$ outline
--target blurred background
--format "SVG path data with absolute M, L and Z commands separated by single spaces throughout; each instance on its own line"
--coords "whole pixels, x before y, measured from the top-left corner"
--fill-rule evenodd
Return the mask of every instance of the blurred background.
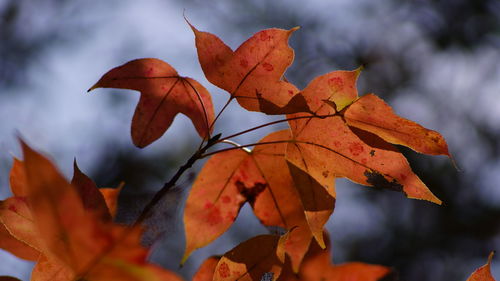
M 398 270 L 400 280 L 465 280 L 472 271 L 485 263 L 489 252 L 500 247 L 500 2 L 496 0 L 383 0 L 294 1 L 168 0 L 131 1 L 1 0 L 0 6 L 0 198 L 9 197 L 8 176 L 13 156 L 22 156 L 15 136 L 20 135 L 30 144 L 53 159 L 68 178 L 72 173 L 72 160 L 76 157 L 81 169 L 95 180 L 99 186 L 114 187 L 124 180 L 125 188 L 120 198 L 119 221 L 132 222 L 143 205 L 197 147 L 199 140 L 189 120 L 179 115 L 169 131 L 158 141 L 142 150 L 133 147 L 130 136 L 130 121 L 140 94 L 132 91 L 100 89 L 87 94 L 86 90 L 108 70 L 134 58 L 155 57 L 167 61 L 182 75 L 193 77 L 205 85 L 213 95 L 216 111 L 222 107 L 229 95 L 206 81 L 198 64 L 193 35 L 183 18 L 183 12 L 198 29 L 215 33 L 234 49 L 258 30 L 270 27 L 290 28 L 296 26 L 303 27 L 292 36 L 290 43 L 296 52 L 296 60 L 285 76 L 302 89 L 313 77 L 337 69 L 354 69 L 361 65 L 365 67 L 358 84 L 360 94 L 372 92 L 382 97 L 400 114 L 444 135 L 459 167 L 459 172 L 446 157 L 427 157 L 402 148 L 415 172 L 445 204 L 441 206 L 405 198 L 402 194 L 363 187 L 341 179 L 337 181 L 337 202 L 335 212 L 327 225 L 331 235 L 334 262 L 360 261 L 391 266 Z M 182 213 L 184 199 L 200 164 L 181 180 L 157 209 L 157 215 L 149 222 L 155 226 L 146 239 L 153 245 L 152 260 L 190 279 L 202 260 L 211 255 L 223 253 L 249 237 L 269 231 L 255 219 L 247 205 L 229 232 L 209 246 L 195 252 L 182 269 L 177 266 L 184 251 Z M 222 117 L 215 131 L 229 134 L 272 120 L 268 115 L 245 112 L 233 103 Z M 28 281 L 32 265 L 0 250 L 0 275 L 11 275 Z M 253 143 L 276 128 L 267 128 L 236 139 L 239 143 Z M 493 261 L 493 273 L 500 279 L 500 261 L 496 256 Z

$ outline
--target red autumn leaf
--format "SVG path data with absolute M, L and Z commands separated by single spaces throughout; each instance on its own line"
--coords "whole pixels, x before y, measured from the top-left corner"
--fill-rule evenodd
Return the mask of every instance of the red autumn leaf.
M 308 100 L 310 109 L 318 116 L 330 116 L 313 118 L 293 119 L 299 116 L 307 116 L 307 114 L 296 114 L 287 116 L 292 118 L 289 122 L 295 142 L 288 145 L 287 150 L 287 160 L 297 167 L 309 174 L 325 187 L 332 188 L 334 177 L 346 177 L 361 184 L 405 192 L 406 197 L 427 200 L 441 205 L 441 202 L 412 171 L 405 157 L 394 147 L 376 135 L 361 130 L 349 128 L 340 113 L 335 110 L 329 103 L 332 94 L 326 91 L 307 90 L 316 88 L 317 83 L 313 80 L 303 92 L 305 99 Z M 336 82 L 343 85 L 342 90 L 336 92 L 336 97 L 354 97 L 350 93 L 355 86 L 355 79 L 350 79 L 337 75 L 343 82 Z
M 215 269 L 220 259 L 220 257 L 211 257 L 207 259 L 202 263 L 193 277 L 192 281 L 212 281 L 215 271 Z
M 16 196 L 0 201 L 0 247 L 23 259 L 35 261 L 39 259 L 42 245 L 38 236 L 38 232 L 34 223 L 26 198 L 27 180 L 23 161 L 13 157 L 13 165 L 10 174 L 10 181 L 11 191 Z
M 111 220 L 111 216 L 104 197 L 97 187 L 93 180 L 80 171 L 75 158 L 74 165 L 74 173 L 72 178 L 71 183 L 76 188 L 81 199 L 83 203 L 83 207 L 88 210 L 93 210 L 104 220 Z
M 94 219 L 87 215 L 82 202 L 75 188 L 63 178 L 50 161 L 27 146 L 26 144 L 22 143 L 24 156 L 24 164 L 28 181 L 28 198 L 34 222 L 39 232 L 40 239 L 43 240 L 46 249 L 59 259 L 77 271 L 83 269 L 95 256 L 95 251 L 101 246 L 96 243 L 92 246 L 81 243 L 82 238 L 87 236 L 92 238 L 92 232 L 95 228 L 95 224 Z M 94 248 L 92 251 L 88 248 Z
M 407 197 L 426 200 L 439 204 L 442 202 L 433 195 L 423 182 L 413 173 L 405 157 L 392 146 L 373 135 L 362 132 L 354 133 L 338 115 L 322 119 L 315 118 L 306 123 L 298 120 L 290 121 L 295 142 L 288 145 L 287 152 L 287 159 L 294 165 L 298 167 L 326 186 L 331 185 L 331 176 L 346 177 L 360 184 L 404 192 Z M 323 128 L 329 128 L 326 132 Z M 362 134 L 363 138 L 358 137 Z
M 86 210 L 92 210 L 100 214 L 101 214 L 101 219 L 108 220 L 115 217 L 117 211 L 118 197 L 123 187 L 123 183 L 117 188 L 98 188 L 92 179 L 79 170 L 75 159 L 74 166 L 74 172 L 71 184 L 75 186 Z
M 94 270 L 95 274 L 83 280 L 100 281 L 184 281 L 181 277 L 174 273 L 152 264 L 141 264 L 133 263 L 121 260 L 112 260 L 104 262 L 99 271 Z
M 21 258 L 36 261 L 44 250 L 43 244 L 40 240 L 38 230 L 33 220 L 32 213 L 27 203 L 27 197 L 17 196 L 12 197 L 0 202 L 0 238 L 0 248 L 4 249 Z M 82 201 L 87 202 L 85 208 L 88 210 L 93 210 L 101 214 L 101 218 L 105 220 L 109 220 L 110 216 L 105 204 L 103 209 L 104 200 L 100 201 L 101 194 L 91 179 L 84 175 L 75 165 L 75 174 L 73 180 L 77 189 L 80 193 Z M 10 180 L 11 188 L 15 194 L 25 194 L 27 183 L 24 164 L 21 160 L 14 158 L 14 163 L 10 175 Z M 101 189 L 111 207 L 116 208 L 116 198 L 120 189 Z
M 289 130 L 283 130 L 269 134 L 258 142 L 263 143 L 269 142 L 271 144 L 255 146 L 250 156 L 253 158 L 254 162 L 267 185 L 265 190 L 257 195 L 255 201 L 252 205 L 255 214 L 264 225 L 269 226 L 279 226 L 291 231 L 285 245 L 285 250 L 292 262 L 294 270 L 298 271 L 301 262 L 309 246 L 313 234 L 307 222 L 300 198 L 298 190 L 309 188 L 309 184 L 314 185 L 316 182 L 308 182 L 306 187 L 301 185 L 305 183 L 297 184 L 290 175 L 285 157 L 286 143 L 278 143 L 281 141 L 286 141 L 290 139 L 291 135 Z
M 13 161 L 13 165 L 10 172 L 9 183 L 10 181 L 10 186 L 11 190 L 15 197 L 16 196 L 26 196 L 25 190 L 26 188 L 27 181 L 22 161 L 14 157 Z
M 110 260 L 108 259 L 104 262 L 97 265 L 90 274 L 79 280 L 102 281 L 179 281 L 183 281 L 182 278 L 171 272 L 164 270 L 157 266 L 149 264 L 138 265 L 134 263 L 130 263 L 122 260 Z M 31 278 L 32 281 L 67 281 L 74 280 L 74 273 L 62 264 L 53 262 L 44 257 L 42 257 L 34 267 Z
M 293 99 L 299 91 L 294 85 L 283 80 L 284 73 L 294 60 L 294 50 L 288 46 L 288 40 L 290 36 L 297 28 L 286 30 L 273 28 L 260 31 L 247 40 L 234 52 L 218 37 L 210 33 L 200 31 L 190 24 L 195 36 L 197 50 L 200 63 L 205 75 L 210 82 L 230 93 L 231 98 L 235 98 L 242 107 L 251 111 L 259 111 L 269 114 L 282 114 L 308 111 L 307 105 L 300 96 Z
M 352 71 L 333 71 L 317 77 L 313 79 L 301 93 L 307 102 L 308 105 L 311 110 L 316 111 L 321 107 L 325 105 L 325 103 L 334 104 L 337 111 L 340 111 L 350 104 L 358 98 L 358 94 L 356 86 L 357 79 L 361 71 L 361 67 Z
M 206 163 L 195 182 L 186 203 L 184 217 L 186 237 L 186 249 L 183 262 L 193 250 L 205 246 L 225 232 L 233 223 L 242 205 L 248 201 L 252 206 L 256 215 L 264 225 L 273 226 L 279 226 L 289 230 L 298 227 L 291 233 L 286 245 L 286 251 L 291 258 L 295 269 L 297 269 L 309 245 L 312 235 L 305 217 L 296 187 L 289 173 L 284 156 L 286 145 L 285 141 L 290 140 L 290 134 L 288 130 L 273 133 L 264 138 L 259 142 L 268 144 L 256 146 L 254 150 L 250 152 L 242 150 L 231 150 L 215 155 Z
M 367 264 L 359 262 L 352 262 L 333 266 L 325 270 L 322 266 L 317 266 L 306 263 L 307 272 L 312 273 L 309 276 L 304 273 L 307 277 L 302 278 L 301 280 L 320 280 L 343 281 L 381 281 L 390 273 L 390 269 L 384 266 Z
M 325 238 L 325 242 L 328 248 L 322 250 L 317 243 L 312 242 L 308 252 L 302 264 L 298 275 L 293 275 L 290 269 L 286 267 L 284 268 L 283 273 L 279 280 L 282 281 L 315 281 L 319 280 L 338 281 L 376 281 L 383 280 L 393 272 L 387 267 L 378 265 L 374 265 L 358 262 L 352 262 L 341 264 L 332 264 L 331 261 L 330 247 L 329 239 Z M 328 237 L 327 232 L 324 237 Z
M 318 115 L 324 112 L 326 116 L 336 114 L 335 108 L 341 108 L 353 101 L 357 98 L 356 80 L 359 75 L 359 69 L 352 71 L 334 71 L 318 77 L 311 81 L 301 93 L 305 99 L 312 113 Z M 287 160 L 295 167 L 300 168 L 319 182 L 326 189 L 329 194 L 335 195 L 334 186 L 335 174 L 329 171 L 322 171 L 318 174 L 319 171 L 311 167 L 307 167 L 307 163 L 303 161 L 297 163 L 290 161 L 293 157 L 293 155 L 287 155 Z M 299 132 L 299 128 L 304 128 L 311 122 L 315 121 L 312 116 L 308 114 L 295 114 L 286 116 L 291 119 L 289 123 L 294 139 Z M 291 143 L 287 149 L 287 154 L 290 154 L 290 150 L 297 146 Z M 303 197 L 303 203 L 310 205 L 306 201 L 310 201 Z M 294 119 L 297 117 L 306 117 L 311 116 L 311 118 Z M 316 230 L 323 231 L 322 225 Z M 332 109 L 329 105 L 333 103 L 334 107 Z M 294 174 L 300 175 L 296 169 Z M 301 194 L 306 194 L 309 192 L 305 191 Z M 325 220 L 323 215 L 321 220 Z
M 262 190 L 264 187 L 264 179 L 258 179 L 259 186 L 253 181 L 248 181 L 247 173 L 259 175 L 256 169 L 245 151 L 241 150 L 232 150 L 211 157 L 206 163 L 198 175 L 189 194 L 184 212 L 184 221 L 186 237 L 186 249 L 181 264 L 185 261 L 194 250 L 205 246 L 225 232 L 232 224 L 236 218 L 241 207 L 247 200 L 239 191 L 236 183 L 239 182 L 239 186 L 245 186 L 254 187 L 254 191 Z M 239 166 L 249 167 L 245 169 L 238 169 Z
M 407 146 L 418 152 L 433 155 L 445 155 L 450 156 L 447 144 L 443 137 L 438 132 L 427 129 L 412 121 L 400 117 L 394 113 L 393 109 L 377 96 L 373 94 L 368 94 L 358 99 L 346 109 L 344 116 L 347 124 L 375 134 L 390 143 Z
M 104 198 L 107 207 L 112 218 L 116 216 L 118 209 L 118 197 L 123 187 L 123 185 L 121 185 L 117 188 L 100 188 L 99 190 Z
M 479 268 L 473 272 L 467 280 L 468 281 L 495 281 L 491 273 L 491 263 L 494 253 L 495 252 L 491 252 L 489 255 L 487 263 Z
M 34 267 L 31 274 L 31 281 L 47 281 L 72 280 L 74 274 L 72 270 L 63 264 L 49 261 L 49 259 L 43 255 L 41 255 Z
M 3 234 L 8 234 L 10 239 L 3 240 L 0 244 L 2 248 L 25 259 L 36 261 L 39 257 L 41 251 L 43 251 L 43 243 L 40 238 L 37 227 L 33 220 L 32 213 L 25 197 L 12 197 L 0 202 L 0 221 L 7 231 Z M 12 239 L 15 239 L 18 243 L 13 242 Z
M 9 252 L 22 259 L 35 261 L 40 254 L 37 250 L 25 243 L 17 239 L 10 233 L 2 222 L 0 217 L 0 249 L 3 249 Z
M 132 228 L 117 225 L 102 219 L 102 215 L 94 209 L 85 209 L 76 187 L 67 182 L 48 159 L 33 150 L 22 142 L 24 157 L 24 167 L 28 181 L 27 190 L 30 210 L 41 246 L 44 257 L 40 258 L 41 263 L 35 267 L 40 280 L 51 280 L 46 273 L 51 271 L 59 277 L 56 281 L 63 280 L 83 279 L 96 281 L 105 280 L 128 280 L 132 281 L 161 280 L 181 280 L 173 274 L 146 262 L 148 250 L 140 245 L 142 230 L 136 227 Z M 66 278 L 70 273 L 71 279 Z
M 213 281 L 231 281 L 235 280 L 248 281 L 260 281 L 262 276 L 266 273 L 273 273 L 273 281 L 279 278 L 285 259 L 284 243 L 285 245 L 288 233 L 282 236 L 268 235 L 261 235 L 250 239 L 240 244 L 225 254 L 219 261 L 215 269 Z
M 323 248 L 325 247 L 323 232 L 324 226 L 330 217 L 334 210 L 336 199 L 335 200 L 334 180 L 332 177 L 328 185 L 323 186 L 310 175 L 288 162 L 288 167 L 297 188 L 299 195 L 310 230 L 314 236 L 319 245 Z M 294 266 L 293 268 L 296 272 L 299 269 Z
M 209 134 L 209 129 L 214 119 L 214 112 L 210 94 L 203 86 L 193 79 L 179 76 L 176 70 L 167 63 L 157 59 L 149 58 L 134 60 L 113 69 L 106 73 L 89 91 L 98 88 L 116 88 L 136 90 L 141 92 L 141 97 L 136 109 L 132 122 L 132 138 L 135 145 L 142 148 L 161 137 L 171 124 L 174 118 L 178 113 L 182 113 L 189 117 L 201 137 L 206 139 Z

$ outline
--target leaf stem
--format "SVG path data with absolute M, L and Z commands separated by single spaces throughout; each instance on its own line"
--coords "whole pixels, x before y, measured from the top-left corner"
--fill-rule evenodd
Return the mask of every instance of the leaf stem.
M 323 118 L 335 116 L 337 114 L 329 114 L 331 115 L 326 115 L 322 116 L 318 115 L 298 116 L 279 120 L 274 121 L 257 126 L 243 131 L 241 131 L 232 135 L 223 138 L 218 142 L 222 142 L 224 141 L 244 134 L 258 129 L 277 124 L 294 120 L 300 119 L 319 118 Z
M 200 148 L 187 160 L 185 164 L 181 166 L 170 180 L 164 184 L 162 188 L 159 190 L 145 207 L 133 225 L 135 226 L 143 222 L 151 213 L 155 206 L 176 183 L 185 171 L 192 167 L 192 165 L 198 160 L 222 152 L 237 149 L 242 149 L 249 153 L 251 151 L 246 147 L 261 145 L 283 143 L 298 142 L 295 140 L 286 140 L 267 142 L 260 142 L 240 145 L 228 139 L 262 128 L 291 120 L 317 118 L 325 118 L 337 115 L 335 114 L 321 116 L 317 115 L 299 116 L 274 121 L 257 126 L 234 134 L 220 139 L 221 134 L 216 135 L 208 140 L 206 144 L 203 146 L 203 141 L 200 145 Z M 233 147 L 218 150 L 204 154 L 206 151 L 217 143 L 225 143 L 232 144 Z M 212 123 L 210 129 L 214 124 L 217 119 L 233 99 L 231 96 Z
M 274 144 L 283 143 L 291 143 L 296 142 L 295 140 L 291 139 L 289 140 L 272 141 L 266 142 L 260 142 L 247 144 L 243 145 L 239 145 L 231 147 L 218 150 L 201 155 L 201 158 L 203 158 L 216 154 L 227 151 L 238 149 L 245 149 L 246 147 L 264 145 Z M 223 141 L 226 142 L 226 140 Z
M 164 184 L 162 188 L 159 190 L 145 207 L 134 223 L 128 228 L 131 229 L 135 228 L 150 216 L 156 205 L 168 192 L 176 183 L 185 171 L 192 167 L 193 164 L 198 160 L 203 158 L 202 156 L 205 151 L 217 143 L 222 134 L 217 134 L 208 140 L 206 144 L 195 152 L 186 162 L 185 164 L 181 166 L 170 180 Z M 112 251 L 116 246 L 118 244 L 126 238 L 129 232 L 123 232 L 116 242 L 106 248 L 94 259 L 80 272 L 74 281 L 83 280 L 93 268 L 96 265 L 101 261 L 104 256 Z
M 215 118 L 211 124 L 209 128 L 209 132 L 212 129 L 216 122 L 219 118 L 223 112 L 231 102 L 234 98 L 232 95 L 227 101 L 226 103 L 221 110 L 220 110 Z

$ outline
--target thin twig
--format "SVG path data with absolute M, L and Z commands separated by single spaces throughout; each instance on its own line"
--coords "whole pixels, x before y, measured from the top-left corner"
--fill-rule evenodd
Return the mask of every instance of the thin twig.
M 268 142 L 260 142 L 236 146 L 218 150 L 201 155 L 201 158 L 205 158 L 212 155 L 227 151 L 238 149 L 243 149 L 247 147 L 253 146 L 266 145 L 270 144 L 287 143 L 292 143 L 297 141 L 291 139 L 289 140 L 272 141 Z
M 202 148 L 197 150 L 186 162 L 185 164 L 181 166 L 170 180 L 164 184 L 162 188 L 159 190 L 145 207 L 137 219 L 128 229 L 133 229 L 145 221 L 150 215 L 157 203 L 161 201 L 162 199 L 175 184 L 185 171 L 187 171 L 198 160 L 203 158 L 202 155 L 208 149 L 214 145 L 217 144 L 220 137 L 220 133 L 208 140 L 206 144 Z M 129 231 L 124 231 L 117 240 L 106 248 L 84 268 L 76 278 L 74 281 L 83 280 L 98 263 L 129 235 Z
M 322 116 L 318 115 L 298 116 L 279 120 L 274 121 L 257 126 L 240 132 L 234 134 L 226 137 L 222 138 L 219 142 L 233 138 L 258 129 L 277 124 L 294 120 L 300 119 L 321 118 L 325 118 L 334 116 L 337 114 L 329 114 L 331 115 L 326 115 Z
M 185 171 L 192 167 L 192 166 L 197 160 L 201 159 L 203 154 L 208 149 L 217 143 L 220 136 L 220 134 L 210 139 L 202 148 L 198 150 L 187 160 L 185 164 L 181 166 L 170 180 L 164 184 L 162 188 L 159 190 L 145 207 L 133 225 L 133 226 L 137 226 L 150 216 L 151 212 L 159 201 L 160 201 L 176 183 Z
M 223 107 L 218 113 L 211 125 L 210 124 L 209 130 L 211 130 L 215 124 L 216 122 L 227 107 L 234 98 L 232 95 L 227 101 L 225 105 Z

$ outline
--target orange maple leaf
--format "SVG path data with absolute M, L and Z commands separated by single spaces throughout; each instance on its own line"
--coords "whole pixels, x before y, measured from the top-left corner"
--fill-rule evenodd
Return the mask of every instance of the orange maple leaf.
M 215 267 L 213 281 L 234 281 L 238 280 L 245 281 L 256 281 L 261 280 L 262 275 L 269 272 L 273 273 L 273 281 L 277 279 L 280 275 L 285 261 L 285 244 L 290 233 L 287 233 L 281 236 L 273 235 L 260 235 L 243 242 L 223 255 Z
M 199 135 L 203 138 L 208 138 L 214 118 L 214 112 L 211 97 L 208 91 L 194 79 L 180 76 L 174 68 L 167 63 L 158 59 L 149 58 L 134 60 L 108 71 L 89 91 L 98 88 L 116 88 L 136 90 L 142 93 L 132 121 L 131 133 L 134 144 L 139 147 L 144 147 L 161 137 L 170 126 L 175 116 L 179 113 L 183 113 L 191 119 Z
M 65 180 L 49 160 L 22 142 L 24 161 L 16 164 L 23 167 L 26 180 L 24 189 L 26 197 L 16 196 L 0 202 L 0 221 L 12 238 L 24 243 L 23 247 L 30 247 L 36 250 L 38 254 L 37 263 L 32 274 L 32 280 L 46 280 L 59 281 L 83 278 L 96 281 L 113 280 L 128 280 L 132 281 L 153 280 L 180 280 L 176 275 L 146 262 L 148 250 L 140 245 L 142 230 L 137 227 L 131 228 L 114 224 L 103 213 L 105 200 L 95 201 L 96 205 L 84 203 L 87 199 L 101 196 L 94 184 L 75 167 L 74 186 Z M 113 195 L 108 201 L 113 202 Z
M 205 246 L 225 232 L 232 224 L 236 218 L 242 205 L 246 202 L 250 203 L 256 215 L 265 226 L 279 226 L 289 230 L 298 227 L 290 235 L 285 246 L 286 251 L 292 260 L 294 267 L 297 271 L 304 254 L 307 250 L 313 234 L 306 218 L 304 212 L 297 189 L 305 189 L 309 187 L 298 187 L 289 172 L 284 156 L 287 142 L 290 138 L 290 133 L 287 129 L 270 134 L 262 139 L 252 151 L 240 149 L 229 150 L 218 154 L 209 159 L 199 174 L 187 199 L 184 214 L 186 237 L 186 249 L 183 261 L 185 261 L 191 252 L 196 249 Z
M 234 51 L 216 36 L 210 33 L 200 31 L 188 22 L 195 35 L 196 45 L 200 64 L 208 80 L 213 84 L 229 92 L 232 98 L 235 98 L 242 107 L 251 111 L 259 111 L 268 114 L 281 114 L 301 112 L 308 112 L 307 104 L 301 95 L 297 95 L 299 91 L 294 85 L 283 79 L 284 72 L 292 64 L 294 57 L 294 50 L 288 46 L 288 40 L 290 36 L 298 27 L 287 30 L 274 28 L 259 31 L 247 40 Z
M 302 92 L 310 108 L 315 115 L 320 117 L 305 119 L 295 119 L 294 117 L 307 116 L 307 113 L 289 115 L 294 142 L 290 143 L 287 148 L 287 160 L 295 166 L 309 174 L 325 187 L 332 188 L 334 177 L 346 177 L 360 184 L 384 188 L 404 192 L 408 198 L 422 199 L 441 204 L 441 202 L 413 172 L 404 156 L 393 146 L 374 133 L 387 136 L 376 130 L 362 130 L 350 127 L 343 112 L 350 112 L 350 106 L 356 106 L 356 97 L 355 84 L 358 71 L 350 72 L 343 71 L 338 73 L 334 72 L 327 75 L 331 79 L 314 79 Z M 333 77 L 336 85 L 335 91 L 317 91 L 327 86 L 320 86 L 328 83 Z M 385 116 L 389 120 L 397 117 L 399 121 L 405 120 L 393 114 Z M 416 127 L 415 123 L 407 120 L 406 125 Z M 372 127 L 376 127 L 378 123 L 373 121 Z M 341 108 L 342 112 L 335 109 Z
M 468 281 L 495 281 L 491 273 L 491 262 L 493 258 L 495 252 L 491 252 L 489 255 L 487 263 L 474 271 L 467 280 Z
M 298 274 L 293 274 L 289 265 L 285 265 L 283 272 L 279 279 L 281 281 L 315 281 L 319 280 L 338 281 L 377 281 L 385 278 L 392 273 L 391 269 L 385 266 L 368 264 L 360 262 L 351 262 L 340 264 L 332 264 L 331 260 L 330 245 L 327 232 L 323 235 L 325 236 L 326 249 L 322 249 L 317 243 L 312 243 L 305 257 Z

